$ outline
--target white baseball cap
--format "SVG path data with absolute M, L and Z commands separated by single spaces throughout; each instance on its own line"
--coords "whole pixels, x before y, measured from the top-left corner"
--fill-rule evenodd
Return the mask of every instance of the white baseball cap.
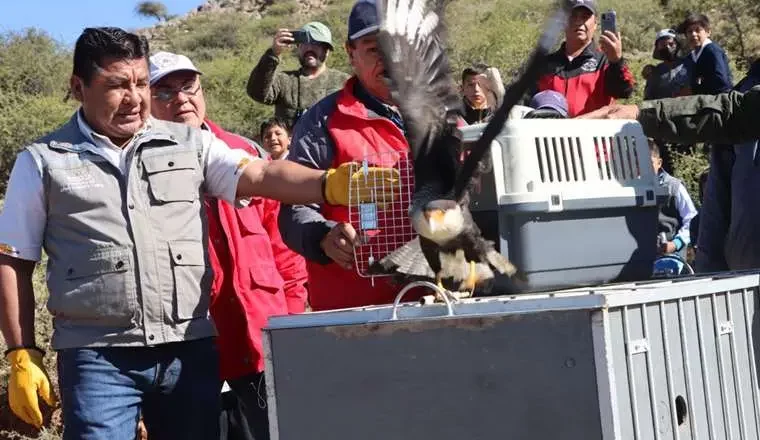
M 655 42 L 663 38 L 671 38 L 675 39 L 677 38 L 676 31 L 672 29 L 663 29 L 659 31 L 658 31 L 656 35 Z
M 151 86 L 168 74 L 179 71 L 191 71 L 198 74 L 202 74 L 187 56 L 161 51 L 149 57 L 150 63 L 150 84 Z

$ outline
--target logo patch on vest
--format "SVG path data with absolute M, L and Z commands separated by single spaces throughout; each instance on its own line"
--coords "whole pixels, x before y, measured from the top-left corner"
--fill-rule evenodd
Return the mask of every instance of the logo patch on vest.
M 584 62 L 580 69 L 586 72 L 592 72 L 596 70 L 598 66 L 598 62 L 597 59 L 592 58 Z
M 65 192 L 71 192 L 83 189 L 90 189 L 103 188 L 104 184 L 97 181 L 90 171 L 90 167 L 83 167 L 75 169 L 67 170 L 63 176 L 62 186 L 61 190 Z

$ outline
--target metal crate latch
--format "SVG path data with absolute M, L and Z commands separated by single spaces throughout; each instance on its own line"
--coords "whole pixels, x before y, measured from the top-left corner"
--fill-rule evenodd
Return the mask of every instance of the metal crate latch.
M 719 324 L 719 328 L 718 329 L 719 335 L 723 335 L 731 333 L 733 333 L 734 329 L 733 323 L 730 321 L 724 321 Z
M 643 206 L 656 206 L 657 204 L 657 192 L 653 189 L 647 189 L 644 194 L 643 201 Z
M 649 343 L 647 339 L 639 339 L 637 340 L 633 340 L 628 343 L 629 350 L 631 355 L 649 352 L 650 348 Z

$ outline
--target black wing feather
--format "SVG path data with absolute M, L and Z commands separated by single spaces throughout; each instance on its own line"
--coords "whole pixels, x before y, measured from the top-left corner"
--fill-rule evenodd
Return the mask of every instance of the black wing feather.
M 404 120 L 406 135 L 415 162 L 422 160 L 432 152 L 440 138 L 448 134 L 447 113 L 458 110 L 461 101 L 451 76 L 451 70 L 445 50 L 445 27 L 442 18 L 446 0 L 378 0 L 376 3 L 381 24 L 377 39 L 386 71 L 390 79 L 389 84 L 393 100 L 398 106 Z
M 455 186 L 455 198 L 459 200 L 464 197 L 470 183 L 477 170 L 479 164 L 493 141 L 502 129 L 512 108 L 517 104 L 524 95 L 535 83 L 539 75 L 545 68 L 549 54 L 566 25 L 568 17 L 568 12 L 565 6 L 560 6 L 545 29 L 538 43 L 521 76 L 506 90 L 502 105 L 495 113 L 462 165 Z

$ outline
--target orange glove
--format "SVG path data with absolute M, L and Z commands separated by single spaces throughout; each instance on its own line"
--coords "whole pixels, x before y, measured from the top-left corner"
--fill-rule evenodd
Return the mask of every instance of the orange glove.
M 38 428 L 42 426 L 43 420 L 38 401 L 38 394 L 51 406 L 56 405 L 57 401 L 51 390 L 49 379 L 42 362 L 43 353 L 35 349 L 18 348 L 7 354 L 6 358 L 10 365 L 11 369 L 8 386 L 8 395 L 11 410 L 20 418 L 27 423 L 31 424 Z

